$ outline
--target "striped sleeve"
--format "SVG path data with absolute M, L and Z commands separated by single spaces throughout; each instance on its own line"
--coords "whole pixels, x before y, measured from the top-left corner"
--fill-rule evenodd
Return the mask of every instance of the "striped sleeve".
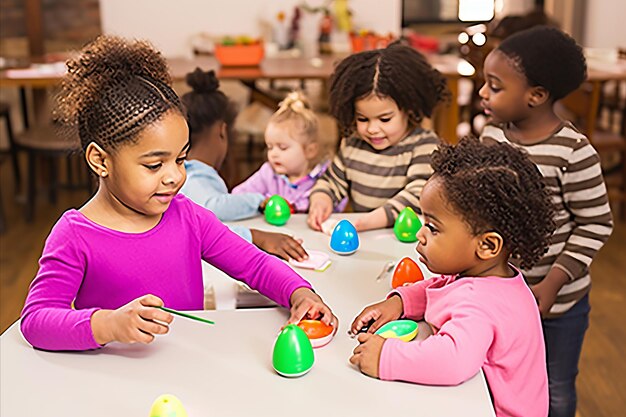
M 562 192 L 564 204 L 568 209 L 574 223 L 574 227 L 564 245 L 563 249 L 556 259 L 554 265 L 562 269 L 569 275 L 570 279 L 575 279 L 587 271 L 596 253 L 608 239 L 612 230 L 612 219 L 606 187 L 603 178 L 598 155 L 587 139 L 580 139 L 572 152 L 563 175 Z
M 310 196 L 318 192 L 322 192 L 330 196 L 333 202 L 333 207 L 336 207 L 344 198 L 348 196 L 349 185 L 346 174 L 346 167 L 344 161 L 344 154 L 346 150 L 346 139 L 342 140 L 340 148 L 329 167 L 325 172 L 316 182 L 311 191 Z
M 407 172 L 407 184 L 384 205 L 388 220 L 388 225 L 392 225 L 400 211 L 406 207 L 412 207 L 417 213 L 421 213 L 420 202 L 419 203 L 422 190 L 426 182 L 432 174 L 431 159 L 431 154 L 437 147 L 439 143 L 439 139 L 433 133 L 423 138 L 414 146 L 411 160 Z
M 529 284 L 534 285 L 542 281 L 552 268 L 559 268 L 567 274 L 570 280 L 559 290 L 556 300 L 547 317 L 556 317 L 567 311 L 590 290 L 591 284 L 589 268 L 593 258 L 610 236 L 613 225 L 606 188 L 602 175 L 599 157 L 585 136 L 581 133 L 570 122 L 565 122 L 559 131 L 552 136 L 540 142 L 526 145 L 510 142 L 502 125 L 487 124 L 480 137 L 485 143 L 498 142 L 506 142 L 525 150 L 542 173 L 547 188 L 557 209 L 555 216 L 556 227 L 547 252 L 532 268 L 523 272 Z

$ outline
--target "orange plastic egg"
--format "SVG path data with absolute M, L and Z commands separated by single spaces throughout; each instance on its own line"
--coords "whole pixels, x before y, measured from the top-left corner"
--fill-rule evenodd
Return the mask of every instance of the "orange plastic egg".
M 392 278 L 392 288 L 396 288 L 404 285 L 409 283 L 413 283 L 424 279 L 423 273 L 415 261 L 411 258 L 405 257 L 399 262 L 394 271 Z
M 334 335 L 335 330 L 333 326 L 325 324 L 321 321 L 317 320 L 302 320 L 296 325 L 299 327 L 305 332 L 314 348 L 320 347 L 325 345 L 331 340 Z

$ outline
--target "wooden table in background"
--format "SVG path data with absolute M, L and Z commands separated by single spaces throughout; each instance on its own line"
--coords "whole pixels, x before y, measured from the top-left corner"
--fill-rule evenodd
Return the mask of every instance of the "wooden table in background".
M 257 87 L 256 80 L 283 80 L 287 79 L 327 81 L 332 73 L 335 65 L 342 56 L 322 56 L 318 58 L 307 59 L 303 58 L 265 58 L 258 67 L 221 67 L 216 59 L 211 56 L 199 56 L 190 59 L 184 58 L 174 58 L 168 59 L 173 80 L 179 81 L 184 80 L 186 74 L 198 67 L 204 70 L 215 69 L 218 79 L 227 80 L 238 80 L 251 89 L 251 99 L 258 101 L 272 108 L 276 107 L 278 101 Z M 438 110 L 434 122 L 435 129 L 441 137 L 451 142 L 456 142 L 456 130 L 459 120 L 459 110 L 457 101 L 458 87 L 458 79 L 462 77 L 459 71 L 460 66 L 469 64 L 461 58 L 454 56 L 444 56 L 434 55 L 428 57 L 432 64 L 437 69 L 446 77 L 452 96 L 450 102 L 444 105 Z M 13 74 L 3 70 L 0 74 L 0 87 L 12 87 L 38 89 L 53 87 L 58 84 L 62 74 L 45 74 L 21 73 Z M 34 120 L 41 120 L 48 115 L 40 114 L 45 106 L 43 102 L 45 96 L 40 95 L 34 104 L 35 110 Z
M 606 81 L 622 81 L 626 80 L 626 60 L 619 60 L 616 62 L 604 62 L 591 59 L 587 59 L 588 73 L 587 82 L 591 84 L 592 88 L 587 108 L 586 126 L 588 127 L 586 134 L 590 142 L 593 143 L 593 133 L 597 124 L 598 110 L 602 89 Z

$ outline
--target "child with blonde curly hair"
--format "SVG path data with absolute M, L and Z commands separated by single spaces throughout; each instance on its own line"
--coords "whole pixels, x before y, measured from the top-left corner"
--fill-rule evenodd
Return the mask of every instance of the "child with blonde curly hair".
M 233 194 L 246 193 L 260 193 L 267 197 L 277 194 L 286 199 L 292 206 L 295 212 L 307 212 L 309 207 L 309 195 L 314 184 L 325 172 L 329 164 L 329 158 L 332 152 L 329 146 L 329 141 L 322 141 L 319 135 L 319 123 L 318 118 L 311 108 L 306 98 L 301 92 L 293 91 L 280 104 L 278 109 L 271 117 L 265 132 L 265 138 L 268 162 L 264 163 L 259 170 L 245 181 L 233 189 Z M 336 211 L 340 211 L 346 206 L 344 202 L 338 205 Z

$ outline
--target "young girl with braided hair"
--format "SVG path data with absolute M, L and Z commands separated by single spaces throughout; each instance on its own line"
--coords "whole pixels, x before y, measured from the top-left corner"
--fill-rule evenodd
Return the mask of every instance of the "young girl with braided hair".
M 237 113 L 236 105 L 219 89 L 219 82 L 213 70 L 205 72 L 198 68 L 193 72 L 186 75 L 186 82 L 193 90 L 183 95 L 181 100 L 186 109 L 191 145 L 185 165 L 187 179 L 180 192 L 198 204 L 210 210 L 222 221 L 236 221 L 259 215 L 259 209 L 266 197 L 259 192 L 231 194 L 218 172 L 224 162 L 232 135 L 232 129 Z M 269 232 L 232 224 L 231 229 L 242 237 L 265 251 L 287 260 L 291 258 L 301 261 L 307 258 L 307 254 L 299 241 L 286 234 Z
M 233 189 L 233 194 L 246 193 L 260 193 L 267 197 L 277 194 L 286 199 L 291 205 L 295 212 L 307 212 L 309 207 L 309 195 L 316 180 L 324 174 L 329 163 L 328 159 L 331 153 L 327 142 L 321 141 L 319 136 L 318 119 L 304 95 L 294 90 L 280 103 L 279 108 L 271 117 L 265 132 L 268 162 L 264 163 L 259 170 L 245 181 Z M 341 211 L 346 206 L 345 202 L 338 204 L 337 211 Z
M 507 144 L 484 145 L 474 138 L 465 138 L 457 146 L 443 145 L 432 155 L 433 174 L 422 190 L 421 202 L 425 223 L 418 233 L 417 251 L 421 262 L 431 271 L 441 276 L 396 289 L 383 301 L 365 308 L 351 324 L 351 333 L 356 334 L 367 324 L 371 323 L 366 333 L 358 336 L 359 344 L 350 359 L 365 374 L 385 380 L 399 380 L 430 385 L 456 385 L 470 379 L 482 368 L 491 392 L 497 416 L 546 417 L 548 409 L 548 386 L 544 344 L 540 317 L 535 300 L 520 271 L 508 262 L 516 258 L 525 269 L 536 263 L 546 251 L 555 225 L 553 220 L 554 207 L 540 172 L 524 152 Z M 386 323 L 401 317 L 426 321 L 419 326 L 420 340 L 406 343 L 396 339 L 385 339 L 373 333 Z
M 448 96 L 445 78 L 428 63 L 424 56 L 409 46 L 396 43 L 384 49 L 362 52 L 349 56 L 339 63 L 330 80 L 330 112 L 337 120 L 344 136 L 339 151 L 328 170 L 317 182 L 311 192 L 308 225 L 315 230 L 320 230 L 336 206 L 348 196 L 355 212 L 367 212 L 356 221 L 355 226 L 359 231 L 389 227 L 393 225 L 397 216 L 402 209 L 409 206 L 419 213 L 419 200 L 422 188 L 432 172 L 429 162 L 431 153 L 440 141 L 433 131 L 423 129 L 420 124 L 423 119 L 431 116 L 436 105 Z
M 310 285 L 280 260 L 261 251 L 228 229 L 211 213 L 178 193 L 186 177 L 183 163 L 190 148 L 188 129 L 182 104 L 170 85 L 170 78 L 164 58 L 147 43 L 103 36 L 86 46 L 77 57 L 69 61 L 58 102 L 59 119 L 78 132 L 87 163 L 99 180 L 97 192 L 83 207 L 66 211 L 55 225 L 47 239 L 40 262 L 40 268 L 30 287 L 21 318 L 21 331 L 28 342 L 35 347 L 48 350 L 82 350 L 98 348 L 110 342 L 151 343 L 158 334 L 166 334 L 173 315 L 154 307 L 164 306 L 185 310 L 203 309 L 203 289 L 201 260 L 205 260 L 291 310 L 290 322 L 296 322 L 305 316 L 322 318 L 325 322 L 337 324 L 332 312 L 311 289 Z

